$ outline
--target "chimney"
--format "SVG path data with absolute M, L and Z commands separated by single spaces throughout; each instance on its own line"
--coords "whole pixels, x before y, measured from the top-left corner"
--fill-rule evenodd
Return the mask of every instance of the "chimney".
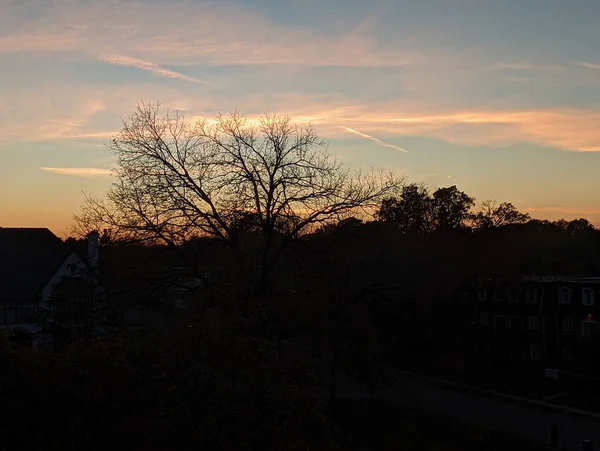
M 89 234 L 87 239 L 88 245 L 88 261 L 89 265 L 93 268 L 96 273 L 99 269 L 99 235 L 97 231 L 94 231 Z

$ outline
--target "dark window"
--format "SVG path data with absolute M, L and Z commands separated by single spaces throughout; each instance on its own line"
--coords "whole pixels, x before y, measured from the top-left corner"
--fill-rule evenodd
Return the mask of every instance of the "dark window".
M 538 299 L 541 294 L 541 289 L 536 287 L 531 287 L 526 290 L 526 299 L 527 303 L 537 304 L 538 300 Z
M 584 288 L 582 291 L 582 304 L 588 306 L 593 306 L 594 304 L 594 291 L 589 288 Z
M 567 287 L 561 287 L 559 297 L 560 295 L 560 303 L 563 304 L 570 304 L 571 302 L 571 291 L 572 290 Z
M 28 318 L 27 313 L 27 303 L 25 302 L 20 302 L 18 303 L 17 304 L 17 321 L 15 321 L 19 324 L 23 324 L 27 323 Z
M 540 360 L 541 356 L 541 347 L 538 345 L 531 345 L 530 348 L 530 358 L 533 360 Z
M 38 305 L 37 303 L 35 304 L 29 304 L 28 307 L 28 321 L 29 323 L 33 323 L 37 322 L 39 315 L 38 309 Z
M 487 296 L 487 290 L 484 288 L 480 288 L 478 291 L 477 296 L 478 300 L 486 300 Z
M 15 324 L 16 320 L 16 312 L 15 303 L 13 302 L 10 302 L 6 303 L 6 324 Z
M 540 323 L 539 318 L 535 317 L 532 317 L 528 318 L 528 329 L 533 330 L 539 330 Z
M 513 286 L 511 286 L 508 291 L 508 301 L 511 302 L 518 302 L 518 291 L 517 287 Z

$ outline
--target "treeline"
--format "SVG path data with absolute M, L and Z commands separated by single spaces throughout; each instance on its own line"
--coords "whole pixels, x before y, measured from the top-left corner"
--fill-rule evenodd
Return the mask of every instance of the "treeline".
M 476 199 L 461 191 L 455 186 L 439 188 L 432 192 L 424 185 L 413 183 L 402 187 L 399 196 L 386 198 L 377 212 L 376 217 L 381 221 L 395 223 L 401 232 L 408 233 L 431 233 L 437 230 L 482 230 L 529 223 L 544 227 L 553 228 L 575 235 L 587 234 L 595 231 L 595 227 L 586 219 L 582 218 L 569 221 L 562 219 L 555 221 L 532 219 L 528 213 L 522 213 L 510 202 L 498 203 L 489 199 L 476 206 Z

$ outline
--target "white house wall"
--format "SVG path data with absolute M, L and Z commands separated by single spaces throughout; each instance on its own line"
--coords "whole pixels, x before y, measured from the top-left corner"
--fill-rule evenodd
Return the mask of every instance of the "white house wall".
M 50 280 L 42 290 L 40 300 L 40 308 L 47 307 L 55 286 L 61 281 L 62 277 L 71 276 L 71 272 L 70 268 L 72 264 L 77 264 L 77 274 L 82 274 L 85 270 L 85 264 L 76 252 L 72 252 L 63 262 Z

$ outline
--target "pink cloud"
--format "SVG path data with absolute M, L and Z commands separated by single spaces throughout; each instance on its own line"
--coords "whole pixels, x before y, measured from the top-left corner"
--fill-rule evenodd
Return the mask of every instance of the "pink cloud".
M 95 2 L 80 0 L 53 1 L 56 6 L 47 17 L 23 24 L 16 32 L 0 36 L 0 52 L 36 51 L 41 52 L 71 51 L 75 50 L 87 55 L 125 55 L 138 61 L 136 65 L 161 70 L 157 66 L 164 64 L 274 64 L 360 66 L 398 66 L 413 62 L 416 57 L 411 48 L 385 50 L 372 38 L 370 30 L 376 25 L 369 19 L 344 34 L 335 36 L 317 33 L 308 29 L 283 26 L 248 8 L 228 2 L 191 2 L 180 0 L 169 2 L 146 2 L 138 1 L 116 2 Z

